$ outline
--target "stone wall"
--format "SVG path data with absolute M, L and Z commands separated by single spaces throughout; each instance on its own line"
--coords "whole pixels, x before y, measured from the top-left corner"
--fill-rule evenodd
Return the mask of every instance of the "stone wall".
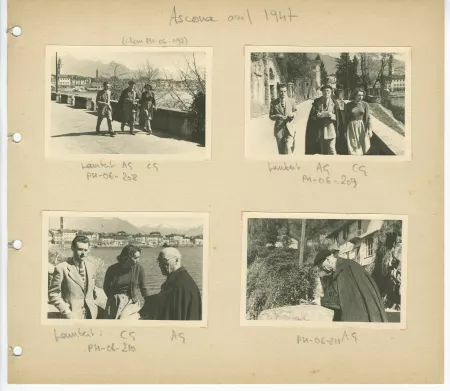
M 315 321 L 332 322 L 334 314 L 334 311 L 326 308 L 319 305 L 301 304 L 302 305 L 281 307 L 262 311 L 257 320 L 269 320 L 292 321 Z
M 155 111 L 153 120 L 152 121 L 152 127 L 153 129 L 162 131 L 183 139 L 189 140 L 193 140 L 195 136 L 195 115 L 190 113 L 175 109 L 161 107 Z M 59 103 L 73 106 L 74 108 L 92 111 L 96 111 L 96 105 L 93 99 L 76 95 L 57 93 L 52 93 L 50 99 Z M 111 101 L 111 104 L 113 112 L 113 120 L 119 122 L 122 120 L 120 111 L 117 108 L 118 101 Z

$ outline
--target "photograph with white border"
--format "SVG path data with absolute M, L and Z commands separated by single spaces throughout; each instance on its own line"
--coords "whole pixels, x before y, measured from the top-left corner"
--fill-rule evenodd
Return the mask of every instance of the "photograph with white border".
M 345 326 L 374 328 L 405 329 L 407 216 L 368 214 L 321 214 L 244 212 L 243 217 L 244 224 L 241 301 L 241 324 L 254 326 L 337 327 Z
M 72 160 L 106 158 L 128 159 L 189 160 L 202 161 L 211 159 L 211 103 L 212 47 L 146 47 L 114 46 L 68 46 L 46 45 L 45 87 L 45 154 L 47 159 Z
M 245 155 L 248 160 L 323 160 L 324 156 L 334 160 L 354 161 L 356 157 L 372 161 L 409 161 L 411 157 L 411 57 L 410 48 L 404 47 L 302 47 L 280 46 L 245 46 Z
M 81 324 L 114 325 L 116 319 L 122 324 L 136 325 L 191 326 L 206 327 L 207 321 L 208 219 L 208 213 L 162 212 L 85 212 L 45 211 L 42 214 L 43 230 L 42 279 L 42 324 Z

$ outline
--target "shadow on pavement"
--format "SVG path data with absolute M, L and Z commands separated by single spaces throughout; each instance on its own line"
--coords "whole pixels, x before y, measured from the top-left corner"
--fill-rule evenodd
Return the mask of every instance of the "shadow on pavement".
M 148 135 L 143 129 L 143 126 L 139 125 L 135 125 L 134 131 L 138 134 L 142 134 L 150 136 L 154 136 L 160 138 L 167 139 L 171 139 L 179 141 L 183 141 L 195 144 L 198 147 L 204 148 L 206 146 L 194 141 L 188 140 L 180 136 L 168 133 L 162 130 L 154 129 L 152 130 L 152 134 Z M 92 135 L 96 135 L 95 131 L 91 132 L 70 133 L 53 136 L 51 137 L 68 137 L 75 136 Z M 122 134 L 129 134 L 129 126 L 126 124 L 125 131 L 114 129 L 115 135 Z M 88 114 L 97 117 L 97 113 L 98 112 L 84 109 L 86 114 Z M 106 130 L 102 130 L 100 135 L 110 136 Z M 120 127 L 120 122 L 113 120 L 113 124 Z M 70 107 L 74 109 L 79 109 L 67 104 L 67 107 Z M 96 124 L 94 120 L 93 125 L 94 129 Z M 106 122 L 106 120 L 103 121 Z

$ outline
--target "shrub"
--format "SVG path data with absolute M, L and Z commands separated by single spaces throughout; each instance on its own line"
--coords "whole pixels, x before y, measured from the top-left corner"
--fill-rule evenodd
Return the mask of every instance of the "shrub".
M 194 114 L 194 125 L 195 131 L 192 139 L 202 145 L 205 145 L 205 120 L 206 106 L 205 93 L 202 91 L 198 91 L 195 95 L 191 104 L 190 109 L 190 113 Z
M 247 319 L 257 319 L 262 310 L 285 306 L 298 305 L 301 299 L 306 300 L 312 299 L 316 283 L 315 267 L 311 265 L 306 265 L 300 268 L 298 264 L 297 251 L 292 249 L 280 248 L 249 248 L 249 252 L 252 259 L 248 266 L 247 279 Z
M 405 108 L 401 106 L 398 106 L 393 104 L 389 101 L 387 101 L 385 106 L 391 111 L 395 119 L 405 124 Z

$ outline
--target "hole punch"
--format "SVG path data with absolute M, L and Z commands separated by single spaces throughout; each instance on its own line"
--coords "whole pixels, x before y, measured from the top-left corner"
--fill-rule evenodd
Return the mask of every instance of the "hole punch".
M 19 133 L 14 133 L 12 136 L 12 141 L 16 143 L 20 143 L 22 140 L 22 135 Z
M 18 37 L 22 34 L 22 30 L 20 26 L 15 26 L 11 28 L 10 31 L 13 36 Z
M 20 240 L 15 240 L 13 241 L 8 243 L 9 247 L 14 248 L 12 249 L 18 250 L 22 249 L 23 245 L 22 241 Z
M 18 346 L 15 346 L 12 351 L 13 355 L 16 356 L 21 356 L 23 352 L 23 351 L 22 347 Z

